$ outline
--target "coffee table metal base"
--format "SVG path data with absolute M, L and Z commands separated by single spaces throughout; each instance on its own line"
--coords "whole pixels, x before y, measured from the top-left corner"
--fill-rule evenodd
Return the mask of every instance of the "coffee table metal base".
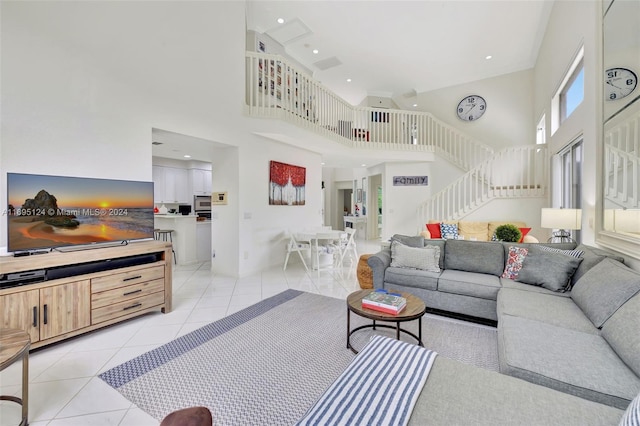
M 351 310 L 348 309 L 347 314 L 347 348 L 357 355 L 358 351 L 351 345 L 350 338 L 356 332 L 363 329 L 370 328 L 374 330 L 378 327 L 382 328 L 395 329 L 396 331 L 396 339 L 400 341 L 400 333 L 406 334 L 414 338 L 419 346 L 425 347 L 422 341 L 422 324 L 421 317 L 417 318 L 418 324 L 418 334 L 417 336 L 413 333 L 400 327 L 400 321 L 396 322 L 395 326 L 377 323 L 374 319 L 372 324 L 368 324 L 357 327 L 352 330 L 350 328 L 350 324 Z

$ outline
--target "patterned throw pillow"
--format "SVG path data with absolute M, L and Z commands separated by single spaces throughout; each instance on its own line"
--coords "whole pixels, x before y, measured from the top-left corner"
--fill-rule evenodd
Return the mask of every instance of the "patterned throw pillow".
M 443 239 L 458 239 L 458 225 L 456 224 L 451 224 L 441 223 L 440 225 L 441 235 Z
M 528 249 L 523 247 L 519 247 L 509 246 L 509 252 L 504 272 L 500 277 L 509 279 L 514 280 L 518 277 L 518 274 L 522 267 L 524 261 L 528 253 Z
M 581 250 L 563 250 L 550 247 L 542 245 L 538 247 L 544 251 L 558 253 L 567 255 L 576 258 L 581 258 L 585 252 Z
M 621 420 L 618 426 L 640 426 L 640 394 L 635 397 L 625 411 Z

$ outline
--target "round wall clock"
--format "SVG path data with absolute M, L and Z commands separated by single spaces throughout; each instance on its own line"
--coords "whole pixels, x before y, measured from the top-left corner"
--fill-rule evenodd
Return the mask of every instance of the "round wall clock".
M 486 109 L 486 102 L 484 98 L 480 96 L 476 95 L 471 95 L 462 99 L 459 103 L 457 107 L 457 114 L 460 119 L 464 121 L 474 121 L 478 119 L 485 113 Z
M 625 68 L 612 68 L 605 71 L 605 99 L 608 101 L 614 101 L 628 96 L 637 86 L 637 75 L 632 71 Z

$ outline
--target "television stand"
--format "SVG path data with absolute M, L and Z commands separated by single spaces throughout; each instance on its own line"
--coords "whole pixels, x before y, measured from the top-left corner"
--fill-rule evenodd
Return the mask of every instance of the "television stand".
M 156 311 L 170 313 L 172 306 L 172 245 L 167 242 L 150 240 L 134 244 L 111 247 L 101 246 L 91 250 L 68 252 L 53 251 L 46 256 L 0 257 L 0 280 L 9 286 L 0 288 L 0 328 L 14 328 L 27 331 L 30 336 L 33 349 Z

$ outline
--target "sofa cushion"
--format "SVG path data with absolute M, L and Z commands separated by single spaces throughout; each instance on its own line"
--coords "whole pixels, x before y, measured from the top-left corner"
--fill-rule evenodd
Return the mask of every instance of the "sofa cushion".
M 385 270 L 384 279 L 385 288 L 393 287 L 393 285 L 399 285 L 416 288 L 421 288 L 435 291 L 437 288 L 438 278 L 441 274 L 422 270 L 403 268 L 389 267 Z
M 553 292 L 542 287 L 534 286 L 529 284 L 521 283 L 512 280 L 500 278 L 502 288 L 508 288 L 517 290 L 522 291 L 554 295 L 552 296 L 570 298 L 570 293 L 568 292 L 561 293 L 557 292 Z
M 547 294 L 523 291 L 509 288 L 502 288 L 498 295 L 497 304 L 498 322 L 502 315 L 511 315 L 534 320 L 558 326 L 592 334 L 600 334 L 599 331 L 584 314 L 578 306 L 568 297 L 558 297 L 556 293 L 548 292 Z M 532 286 L 527 287 L 538 288 Z
M 504 278 L 514 280 L 516 279 L 521 268 L 525 258 L 528 252 L 528 248 L 510 246 L 509 250 L 504 271 L 500 278 Z
M 504 267 L 504 252 L 502 244 L 497 242 L 487 242 L 456 240 L 447 240 L 445 246 L 445 269 L 452 269 L 456 270 L 489 274 L 499 277 L 503 273 Z
M 398 241 L 403 244 L 410 247 L 417 247 L 419 248 L 424 247 L 424 236 L 410 236 L 395 234 L 391 238 L 391 242 Z
M 499 278 L 492 275 L 453 270 L 444 270 L 441 274 L 438 283 L 438 291 L 469 296 L 496 301 L 498 292 L 501 288 Z
M 462 236 L 467 240 L 488 241 L 488 222 L 462 221 L 458 221 L 458 233 Z
M 640 294 L 637 294 L 623 305 L 607 320 L 602 328 L 602 336 L 623 360 L 640 377 Z
M 522 236 L 519 242 L 520 243 L 521 243 L 525 240 L 524 239 L 531 230 L 533 228 L 524 228 L 522 227 L 518 229 L 521 231 Z
M 593 247 L 580 244 L 575 249 L 583 251 L 583 260 L 571 279 L 571 285 L 573 286 L 585 273 L 607 257 L 614 259 L 621 263 L 624 263 L 624 258 L 613 253 Z
M 581 277 L 572 290 L 571 297 L 577 305 L 581 308 L 596 327 L 601 328 L 606 321 L 630 298 L 640 291 L 640 273 L 635 271 L 612 259 L 607 258 L 603 260 Z
M 640 380 L 619 357 L 607 342 L 601 336 L 569 329 L 529 319 L 504 314 L 500 319 L 498 330 L 500 372 L 594 401 L 624 409 L 640 390 Z
M 456 224 L 441 223 L 440 225 L 441 237 L 444 239 L 457 239 L 459 235 L 458 230 L 458 225 Z
M 394 240 L 391 245 L 391 266 L 417 269 L 433 272 L 440 272 L 439 264 L 440 252 L 440 248 L 436 246 L 431 246 L 420 248 L 410 247 Z
M 522 267 L 516 279 L 518 281 L 533 285 L 537 285 L 553 291 L 566 291 L 570 278 L 577 268 L 582 259 L 570 256 L 560 253 L 554 253 L 546 251 L 535 245 L 531 245 Z
M 623 411 L 616 408 L 597 403 L 491 371 L 462 363 L 439 355 L 435 361 L 409 421 L 409 426 L 439 426 L 446 425 L 459 426 L 463 425 L 484 426 L 515 425 L 560 426 L 589 426 L 616 425 L 622 415 Z

